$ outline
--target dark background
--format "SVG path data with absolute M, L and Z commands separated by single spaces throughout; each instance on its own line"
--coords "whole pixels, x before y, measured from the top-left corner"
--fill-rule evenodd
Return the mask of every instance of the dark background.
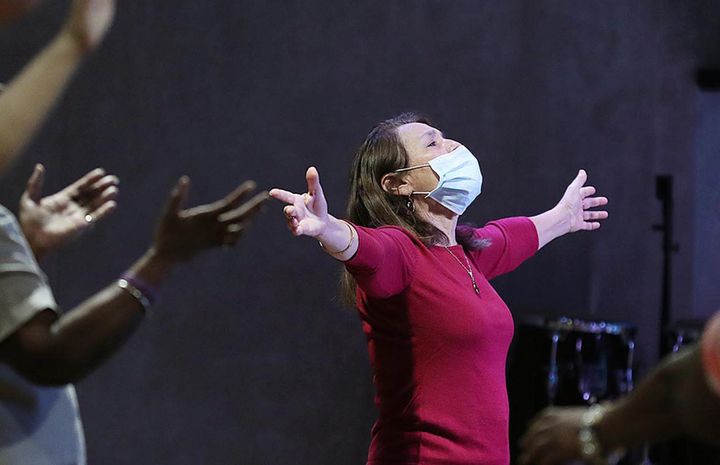
M 479 157 L 485 178 L 484 192 L 465 217 L 478 224 L 497 217 L 538 213 L 553 206 L 580 167 L 589 170 L 591 182 L 610 199 L 610 218 L 599 231 L 562 238 L 496 285 L 517 316 L 535 313 L 630 321 L 640 326 L 638 353 L 645 365 L 656 361 L 661 268 L 660 235 L 650 229 L 661 217 L 655 194 L 655 175 L 674 175 L 679 253 L 674 256 L 674 318 L 705 318 L 720 306 L 717 287 L 720 221 L 718 144 L 712 144 L 719 100 L 700 91 L 693 80 L 696 68 L 720 66 L 720 1 L 643 0 L 639 1 L 462 0 L 366 1 L 127 0 L 120 2 L 116 23 L 100 51 L 88 59 L 43 131 L 0 185 L 0 202 L 14 206 L 35 161 L 46 163 L 48 193 L 99 165 L 121 177 L 120 209 L 84 239 L 44 264 L 60 303 L 68 309 L 119 275 L 147 247 L 156 215 L 174 181 L 184 173 L 193 177 L 192 202 L 212 201 L 248 177 L 264 188 L 280 186 L 302 192 L 306 166 L 318 166 L 332 213 L 343 214 L 351 155 L 376 121 L 409 109 L 426 113 L 451 137 L 463 142 Z M 371 380 L 363 338 L 355 311 L 341 308 L 334 292 L 340 268 L 311 240 L 289 236 L 278 205 L 273 203 L 235 250 L 211 252 L 175 274 L 164 290 L 163 301 L 121 352 L 78 386 L 91 464 L 362 464 L 374 415 Z M 0 33 L 1 80 L 8 80 L 52 37 L 64 16 L 67 3 L 56 0 Z

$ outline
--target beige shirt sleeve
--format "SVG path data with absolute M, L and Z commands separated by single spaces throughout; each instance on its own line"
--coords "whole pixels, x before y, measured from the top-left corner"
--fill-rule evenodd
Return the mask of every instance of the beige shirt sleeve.
M 6 338 L 39 312 L 46 309 L 56 310 L 57 306 L 46 277 L 37 264 L 30 248 L 22 233 L 15 217 L 5 208 L 0 205 L 0 342 Z

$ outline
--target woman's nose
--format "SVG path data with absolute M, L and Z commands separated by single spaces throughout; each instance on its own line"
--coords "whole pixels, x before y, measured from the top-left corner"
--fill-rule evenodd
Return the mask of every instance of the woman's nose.
M 445 148 L 447 152 L 445 153 L 449 153 L 456 149 L 461 145 L 459 142 L 449 139 L 445 139 L 444 144 L 445 142 Z

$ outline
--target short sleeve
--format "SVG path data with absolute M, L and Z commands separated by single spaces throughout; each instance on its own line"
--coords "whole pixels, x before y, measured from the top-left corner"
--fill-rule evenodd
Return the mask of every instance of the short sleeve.
M 355 279 L 359 287 L 365 291 L 369 296 L 379 298 L 387 298 L 400 293 L 408 286 L 412 278 L 415 260 L 417 259 L 419 242 L 403 229 L 398 227 L 368 228 L 354 225 L 358 235 L 359 244 L 356 254 L 349 260 L 345 262 L 345 266 Z
M 46 278 L 38 266 L 26 241 L 13 215 L 0 205 L 0 342 L 6 338 L 39 312 L 46 309 L 56 310 L 57 306 Z
M 535 254 L 538 248 L 538 237 L 536 227 L 528 217 L 513 217 L 490 222 L 482 228 L 476 229 L 474 233 L 476 238 L 486 240 L 487 246 L 471 253 L 471 256 L 479 270 L 489 279 L 509 272 L 513 270 L 526 260 Z
M 714 316 L 706 326 L 701 342 L 701 348 L 704 370 L 709 384 L 720 397 L 720 312 Z

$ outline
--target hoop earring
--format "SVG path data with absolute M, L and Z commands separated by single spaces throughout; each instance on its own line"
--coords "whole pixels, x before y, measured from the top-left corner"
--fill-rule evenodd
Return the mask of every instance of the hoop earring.
M 411 196 L 409 195 L 408 194 L 407 199 L 406 206 L 408 210 L 412 213 L 416 212 L 415 211 L 415 206 Z

